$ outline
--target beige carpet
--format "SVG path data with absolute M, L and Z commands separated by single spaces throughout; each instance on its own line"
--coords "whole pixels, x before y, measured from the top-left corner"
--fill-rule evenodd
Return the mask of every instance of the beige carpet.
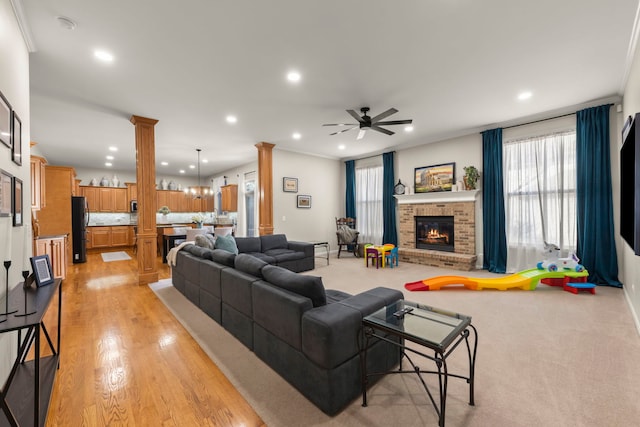
M 363 261 L 348 254 L 339 259 L 332 256 L 330 267 L 319 261 L 315 270 L 306 274 L 322 276 L 326 288 L 338 289 L 354 294 L 374 286 L 386 286 L 402 290 L 408 299 L 472 316 L 479 336 L 476 370 L 476 407 L 468 406 L 468 386 L 462 380 L 452 379 L 449 383 L 446 422 L 448 426 L 634 426 L 640 417 L 640 340 L 622 290 L 598 286 L 595 296 L 588 293 L 571 294 L 559 288 L 541 285 L 534 291 L 473 291 L 460 288 L 426 292 L 408 292 L 403 287 L 404 283 L 438 275 L 466 273 L 404 263 L 393 269 L 365 268 Z M 215 322 L 198 310 L 166 280 L 150 286 L 270 427 L 302 425 L 309 426 L 412 426 L 437 425 L 436 413 L 413 375 L 388 375 L 371 389 L 368 407 L 363 408 L 359 398 L 334 418 L 326 416 Z M 464 349 L 451 358 L 450 369 L 463 366 L 466 361 Z M 490 273 L 479 271 L 467 275 L 488 277 Z M 432 362 L 425 360 L 417 364 L 426 370 Z M 435 386 L 435 377 L 430 377 L 428 383 Z

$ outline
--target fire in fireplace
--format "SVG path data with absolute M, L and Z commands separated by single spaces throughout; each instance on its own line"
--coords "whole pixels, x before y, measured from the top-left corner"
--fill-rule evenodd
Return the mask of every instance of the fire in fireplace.
M 454 216 L 415 216 L 415 231 L 416 240 L 415 244 L 417 249 L 423 249 L 436 250 L 450 252 L 454 252 Z

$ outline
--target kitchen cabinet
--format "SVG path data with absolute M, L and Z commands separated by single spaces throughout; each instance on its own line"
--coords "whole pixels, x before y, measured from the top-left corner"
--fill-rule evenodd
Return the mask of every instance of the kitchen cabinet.
M 63 279 L 66 278 L 67 258 L 67 245 L 68 240 L 66 235 L 61 235 L 57 236 L 43 236 L 35 239 L 35 256 L 48 255 L 52 266 L 54 277 Z
M 229 184 L 221 187 L 221 211 L 226 212 L 237 212 L 237 194 L 238 186 L 235 184 Z
M 31 210 L 40 210 L 41 208 L 46 206 L 45 191 L 46 186 L 45 181 L 45 167 L 47 163 L 46 159 L 31 154 L 30 166 L 31 190 Z
M 111 226 L 111 247 L 125 246 L 129 246 L 129 226 Z
M 126 186 L 128 190 L 128 196 L 130 201 L 135 200 L 137 200 L 137 184 L 135 183 L 125 183 Z
M 128 188 L 122 188 L 98 187 L 84 186 L 81 189 L 81 193 L 86 198 L 89 208 L 93 212 L 115 212 L 128 213 L 129 211 Z
M 157 190 L 156 192 L 157 196 L 157 202 L 156 211 L 158 211 L 161 207 L 165 206 L 169 207 L 170 210 L 173 211 L 169 205 L 169 198 L 168 191 L 161 190 Z
M 98 193 L 99 187 L 92 187 L 82 186 L 81 189 L 81 194 L 85 197 L 89 210 L 93 212 L 97 212 L 99 208 L 99 204 Z
M 128 246 L 132 246 L 132 242 L 133 226 L 94 226 L 88 228 L 88 243 L 87 247 L 92 249 L 101 248 L 106 248 Z
M 89 235 L 91 242 L 91 248 L 107 248 L 111 246 L 111 227 L 90 227 L 90 231 Z

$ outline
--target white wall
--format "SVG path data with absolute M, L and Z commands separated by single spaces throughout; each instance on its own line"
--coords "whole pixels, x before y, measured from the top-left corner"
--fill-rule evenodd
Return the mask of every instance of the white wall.
M 203 179 L 203 185 L 209 185 L 214 191 L 218 192 L 221 186 L 228 184 L 238 184 L 238 212 L 229 214 L 229 218 L 236 220 L 236 236 L 246 236 L 246 219 L 245 186 L 244 178 L 246 173 L 256 172 L 256 182 L 257 180 L 257 173 L 258 167 L 257 160 L 235 168 L 227 170 L 221 173 L 206 179 L 206 184 Z M 257 190 L 256 192 L 256 208 L 254 211 L 256 230 L 259 224 L 259 219 L 257 211 Z M 256 155 L 257 158 L 257 150 Z
M 13 227 L 11 218 L 0 218 L 0 254 L 2 261 L 11 260 L 12 264 L 9 273 L 9 284 L 12 289 L 22 280 L 20 273 L 23 269 L 24 259 L 31 255 L 31 248 L 29 235 L 31 222 L 30 207 L 30 146 L 29 63 L 28 52 L 16 20 L 10 0 L 0 0 L 0 77 L 0 89 L 18 115 L 22 123 L 22 166 L 12 163 L 10 149 L 0 143 L 0 168 L 23 181 L 23 227 Z M 0 339 L 0 382 L 4 383 L 16 353 L 16 338 L 11 334 L 1 334 Z M 4 290 L 6 277 L 2 266 L 0 277 L 0 296 L 4 296 Z M 11 248 L 6 247 L 9 233 L 11 233 Z M 25 256 L 25 244 L 27 252 Z
M 617 256 L 621 261 L 621 275 L 620 279 L 624 285 L 624 289 L 631 307 L 632 307 L 637 327 L 640 333 L 640 257 L 635 256 L 634 252 L 622 239 L 617 231 L 617 235 L 620 251 Z M 629 116 L 635 117 L 635 114 L 640 112 L 640 43 L 638 43 L 626 87 L 625 88 L 623 98 L 623 110 L 621 121 L 624 122 L 624 119 Z M 620 162 L 619 151 L 621 144 L 620 140 L 622 136 L 618 136 L 618 143 L 614 144 L 616 149 L 612 149 L 612 164 L 616 165 L 617 176 L 619 176 L 619 166 Z M 620 189 L 618 181 L 614 193 L 619 194 Z M 618 214 L 615 218 L 620 218 Z
M 344 163 L 338 160 L 311 156 L 276 149 L 273 150 L 273 196 L 274 234 L 286 233 L 288 240 L 307 241 L 328 241 L 332 250 L 337 249 L 336 230 L 335 218 L 344 216 Z M 298 193 L 283 192 L 282 185 L 284 177 L 298 178 Z M 311 195 L 311 209 L 297 208 L 297 195 Z

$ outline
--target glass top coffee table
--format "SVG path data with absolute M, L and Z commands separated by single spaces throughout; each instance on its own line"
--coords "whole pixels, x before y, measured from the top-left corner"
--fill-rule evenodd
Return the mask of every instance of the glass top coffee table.
M 471 323 L 471 317 L 464 315 L 404 300 L 400 300 L 363 318 L 363 327 L 365 340 L 364 347 L 360 353 L 362 378 L 363 406 L 367 406 L 367 386 L 369 377 L 395 373 L 412 373 L 417 374 L 439 417 L 439 425 L 444 427 L 448 377 L 463 378 L 470 386 L 469 404 L 474 406 L 474 369 L 477 346 L 477 331 Z M 367 348 L 377 340 L 381 340 L 398 346 L 402 356 L 398 370 L 371 373 L 367 371 Z M 446 360 L 463 341 L 466 345 L 469 362 L 469 371 L 467 375 L 449 373 Z M 437 370 L 421 370 L 409 356 L 410 352 L 435 362 Z M 438 402 L 432 393 L 421 374 L 435 374 L 438 380 Z M 410 370 L 402 370 L 402 361 L 405 357 L 413 368 Z M 418 344 L 408 348 L 406 341 Z M 468 341 L 473 331 L 473 343 Z

